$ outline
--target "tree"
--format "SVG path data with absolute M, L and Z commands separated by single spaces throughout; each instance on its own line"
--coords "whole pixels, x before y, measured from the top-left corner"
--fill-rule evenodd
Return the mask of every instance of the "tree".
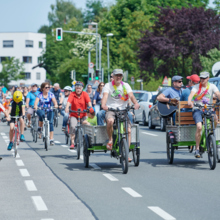
M 220 16 L 216 14 L 214 10 L 206 10 L 202 7 L 198 8 L 194 7 L 194 8 L 171 9 L 169 8 L 160 8 L 160 13 L 158 18 L 155 22 L 155 24 L 152 28 L 152 32 L 148 30 L 144 31 L 144 36 L 140 39 L 138 57 L 140 60 L 140 68 L 142 72 L 142 77 L 148 78 L 150 76 L 157 78 L 163 76 L 172 76 L 178 74 L 184 77 L 190 74 L 197 73 L 197 74 L 203 69 L 200 60 L 200 55 L 205 56 L 210 49 L 219 48 L 220 28 Z
M 2 61 L 2 71 L 0 73 L 0 84 L 5 86 L 8 87 L 9 82 L 14 81 L 16 81 L 20 79 L 24 79 L 25 78 L 24 73 L 24 69 L 23 65 L 25 65 L 18 60 L 20 59 L 14 59 L 16 58 L 12 57 L 9 59 L 4 60 L 6 61 Z

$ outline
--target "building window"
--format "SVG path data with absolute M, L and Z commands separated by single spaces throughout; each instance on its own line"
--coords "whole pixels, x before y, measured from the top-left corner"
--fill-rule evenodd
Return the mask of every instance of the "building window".
M 32 57 L 27 56 L 23 56 L 23 62 L 26 63 L 32 63 Z
M 38 64 L 42 62 L 43 60 L 42 56 L 38 57 Z
M 6 48 L 6 47 L 13 48 L 13 40 L 3 40 L 3 47 Z
M 43 48 L 43 42 L 39 41 L 39 48 Z
M 25 72 L 25 79 L 31 79 L 31 73 L 29 72 Z
M 31 40 L 26 40 L 25 43 L 26 47 L 32 47 L 33 49 L 33 41 Z
M 7 58 L 10 60 L 10 57 L 4 57 L 0 57 L 0 63 L 4 61 L 6 61 Z
M 41 75 L 40 72 L 37 72 L 36 75 L 36 80 L 40 80 L 41 79 Z

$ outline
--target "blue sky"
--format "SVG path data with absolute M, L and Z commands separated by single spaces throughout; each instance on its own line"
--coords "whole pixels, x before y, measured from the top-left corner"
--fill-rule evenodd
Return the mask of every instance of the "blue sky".
M 48 25 L 48 21 L 47 16 L 50 9 L 50 4 L 55 4 L 56 0 L 0 0 L 1 13 L 0 14 L 0 32 L 37 32 L 41 25 Z M 75 4 L 77 8 L 85 9 L 86 0 L 72 0 Z M 116 0 L 104 0 L 105 3 L 111 3 Z M 214 0 L 210 0 L 211 3 Z M 209 5 L 212 6 L 212 4 Z

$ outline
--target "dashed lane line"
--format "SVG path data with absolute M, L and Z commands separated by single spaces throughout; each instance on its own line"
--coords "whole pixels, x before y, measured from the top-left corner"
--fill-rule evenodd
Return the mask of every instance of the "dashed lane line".
M 88 164 L 91 166 L 95 169 L 101 169 L 99 166 L 93 163 Z
M 3 139 L 8 139 L 8 136 L 2 136 Z
M 162 209 L 156 206 L 149 206 L 148 208 L 154 212 L 158 215 L 165 220 L 175 220 L 177 219 L 166 212 Z
M 55 220 L 53 219 L 40 219 L 43 220 Z
M 76 153 L 76 150 L 67 149 L 72 153 Z
M 17 152 L 16 158 L 20 158 L 20 156 Z M 12 153 L 13 156 L 16 154 Z
M 146 134 L 152 136 L 159 136 L 151 133 L 143 132 L 141 133 Z
M 37 191 L 37 189 L 33 181 L 31 180 L 26 180 L 24 181 L 28 191 Z
M 47 211 L 48 209 L 41 196 L 33 196 L 31 197 L 35 206 L 38 212 L 39 211 Z
M 111 181 L 119 181 L 119 180 L 110 174 L 102 174 Z
M 30 175 L 27 169 L 19 169 L 19 170 L 21 174 L 21 176 L 25 177 L 29 177 Z
M 62 147 L 67 148 L 69 146 L 65 145 L 61 145 Z
M 123 187 L 121 188 L 133 197 L 142 197 L 142 195 L 141 195 L 129 187 Z
M 5 133 L 1 133 L 1 135 L 7 135 Z
M 19 166 L 24 166 L 24 164 L 22 160 L 15 160 L 15 161 L 18 167 Z
M 58 141 L 54 141 L 54 143 L 58 144 L 62 143 Z

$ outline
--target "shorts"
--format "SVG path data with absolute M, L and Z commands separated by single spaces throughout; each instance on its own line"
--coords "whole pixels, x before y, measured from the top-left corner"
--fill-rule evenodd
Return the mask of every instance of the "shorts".
M 75 128 L 77 125 L 77 118 L 75 117 L 70 117 L 70 128 L 69 133 L 71 134 L 75 134 Z M 86 116 L 80 119 L 80 123 L 83 124 L 81 123 L 87 119 L 87 117 Z
M 105 117 L 106 122 L 108 119 L 113 118 L 115 121 L 116 116 L 115 118 L 115 112 L 111 111 L 107 111 Z M 131 122 L 128 116 L 127 115 L 128 128 L 131 128 Z M 125 127 L 125 123 L 124 121 L 124 125 Z
M 200 122 L 202 123 L 203 121 L 202 116 L 203 112 L 201 110 L 197 109 L 195 110 L 194 110 L 192 114 L 193 114 L 193 118 L 196 124 Z
M 15 118 L 11 118 L 10 122 L 8 123 L 12 124 L 10 123 L 15 123 Z M 20 119 L 19 118 L 19 120 L 20 120 Z
M 27 113 L 32 115 L 34 111 L 35 110 L 31 107 L 30 106 L 27 110 Z

